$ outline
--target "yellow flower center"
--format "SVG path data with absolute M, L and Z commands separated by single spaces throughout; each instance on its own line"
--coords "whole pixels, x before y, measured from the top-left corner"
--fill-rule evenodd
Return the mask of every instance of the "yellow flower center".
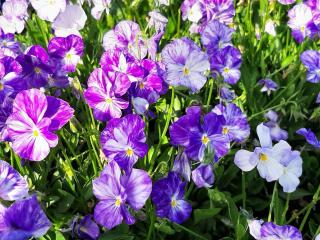
M 229 73 L 230 72 L 230 68 L 226 67 L 223 69 L 224 74 L 225 73 Z
M 113 100 L 112 99 L 108 97 L 108 98 L 105 99 L 105 102 L 108 104 L 112 104 Z
M 261 161 L 265 161 L 268 160 L 268 156 L 266 154 L 260 153 L 259 158 Z
M 8 45 L 6 40 L 5 39 L 2 43 L 5 48 L 7 45 Z
M 190 70 L 186 67 L 184 67 L 183 70 L 183 75 L 187 76 L 188 75 L 190 74 Z
M 142 82 L 139 83 L 139 88 L 142 89 L 144 89 L 144 83 Z
M 4 89 L 4 85 L 0 83 L 0 91 Z
M 176 207 L 177 205 L 177 201 L 174 199 L 172 199 L 170 205 L 171 203 L 171 207 Z
M 117 197 L 115 202 L 115 206 L 118 207 L 121 205 L 122 201 L 120 197 Z
M 300 31 L 303 32 L 305 31 L 305 26 L 301 26 L 303 27 L 300 27 Z
M 203 135 L 201 140 L 203 144 L 207 145 L 210 140 L 207 136 L 208 135 L 204 135 L 204 137 Z
M 40 136 L 39 135 L 39 134 L 38 130 L 34 130 L 33 132 L 33 136 L 36 137 Z
M 222 134 L 226 135 L 226 133 L 227 135 L 229 131 L 228 127 L 223 127 L 222 132 Z
M 132 148 L 128 148 L 126 151 L 127 156 L 131 157 L 133 154 L 134 153 Z
M 66 59 L 70 60 L 72 58 L 72 54 L 71 53 L 67 53 L 65 57 L 66 57 Z
M 34 70 L 36 74 L 40 74 L 41 73 L 41 69 L 39 67 L 35 67 Z

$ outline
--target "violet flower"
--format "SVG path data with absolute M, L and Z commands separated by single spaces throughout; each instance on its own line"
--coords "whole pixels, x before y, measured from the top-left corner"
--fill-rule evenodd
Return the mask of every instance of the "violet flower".
M 236 96 L 234 90 L 231 90 L 227 87 L 223 86 L 220 90 L 220 98 L 223 100 L 227 102 L 231 102 L 234 98 L 235 99 Z
M 189 182 L 190 181 L 191 173 L 191 164 L 189 159 L 184 151 L 180 151 L 176 157 L 174 161 L 174 163 L 172 171 L 177 173 L 181 175 L 185 180 Z
M 149 197 L 152 190 L 152 182 L 147 172 L 139 169 L 134 169 L 127 175 L 122 175 L 120 168 L 116 162 L 112 160 L 104 169 L 98 178 L 93 181 L 93 192 L 99 201 L 94 210 L 94 218 L 96 222 L 110 230 L 124 221 L 128 225 L 134 224 L 135 220 L 132 214 L 132 211 L 137 211 L 142 208 Z
M 279 3 L 283 5 L 289 5 L 297 1 L 295 0 L 278 0 Z
M 94 109 L 94 114 L 95 118 L 101 121 L 105 121 L 114 118 L 119 118 L 122 114 L 121 110 L 128 107 L 129 103 L 121 98 L 120 99 L 121 94 L 117 94 L 117 90 L 114 84 L 114 80 L 107 76 L 107 74 L 100 68 L 96 68 L 90 75 L 88 82 L 88 89 L 84 91 L 84 96 L 86 101 L 90 107 Z
M 49 153 L 51 148 L 55 147 L 58 143 L 58 136 L 54 133 L 65 125 L 73 115 L 74 110 L 70 107 L 68 103 L 60 99 L 49 96 L 45 96 L 40 90 L 34 89 L 21 91 L 14 100 L 12 113 L 9 117 L 6 122 L 8 133 L 12 142 L 12 147 L 15 153 L 16 153 L 21 157 L 33 161 L 42 161 Z
M 76 35 L 70 35 L 66 37 L 55 37 L 51 39 L 48 45 L 48 52 L 50 56 L 57 59 L 61 59 L 62 65 L 62 70 L 66 71 L 67 72 L 74 72 L 76 69 L 77 64 L 78 64 L 81 59 L 82 54 L 83 56 L 84 44 L 82 38 Z
M 262 87 L 260 91 L 263 92 L 267 92 L 268 95 L 270 95 L 272 91 L 276 91 L 278 88 L 278 84 L 276 83 L 272 80 L 268 78 L 264 79 L 259 80 L 258 84 L 262 86 Z
M 149 18 L 148 25 L 147 25 L 149 28 L 154 27 L 155 31 L 157 32 L 161 32 L 165 31 L 166 26 L 168 22 L 168 19 L 159 12 L 157 10 L 153 10 L 148 13 Z
M 100 232 L 98 225 L 92 220 L 92 216 L 90 215 L 86 215 L 81 219 L 79 223 L 74 223 L 72 229 L 74 234 L 75 233 L 80 239 L 91 240 L 96 240 L 99 238 Z
M 297 129 L 296 133 L 305 137 L 306 141 L 310 144 L 316 148 L 320 148 L 320 141 L 319 141 L 314 133 L 311 129 L 302 128 L 298 130 Z
M 106 12 L 106 14 L 109 14 L 110 4 L 111 6 L 111 0 L 92 0 L 94 6 L 91 10 L 91 15 L 97 20 L 99 20 L 100 19 L 103 12 Z
M 183 21 L 189 20 L 190 21 L 194 23 L 198 23 L 202 18 L 203 17 L 202 8 L 201 2 L 197 0 L 185 0 L 182 2 L 181 9 L 182 17 Z
M 10 164 L 2 160 L 0 160 L 0 198 L 7 201 L 12 201 L 21 199 L 27 196 L 28 194 L 29 189 L 28 184 L 26 179 L 20 175 L 18 171 L 13 168 Z
M 139 115 L 130 114 L 126 116 L 119 119 L 113 119 L 109 121 L 106 127 L 101 134 L 100 140 L 102 149 L 104 153 L 109 160 L 113 160 L 117 162 L 121 168 L 128 174 L 131 170 L 133 166 L 138 160 L 138 158 L 142 158 L 146 155 L 148 150 L 148 145 L 144 142 L 146 142 L 146 137 L 144 132 L 145 124 L 142 119 Z
M 21 50 L 20 43 L 14 39 L 14 34 L 5 34 L 1 31 L 1 27 L 0 30 L 0 58 L 7 56 L 15 58 L 20 54 L 22 53 Z
M 192 171 L 192 179 L 195 184 L 198 188 L 207 187 L 205 188 L 210 188 L 214 182 L 213 166 L 210 164 L 200 164 L 196 169 Z
M 123 20 L 116 25 L 114 29 L 109 31 L 104 35 L 103 40 L 103 46 L 106 51 L 111 49 L 117 48 L 121 50 L 125 53 L 128 53 L 138 59 L 143 59 L 147 54 L 147 48 L 144 41 L 142 37 L 142 33 L 138 24 L 134 22 L 127 20 Z
M 184 190 L 186 183 L 181 181 L 181 180 L 177 173 L 173 172 L 169 172 L 167 177 L 161 179 L 155 182 L 153 186 L 151 197 L 154 204 L 156 208 L 156 213 L 158 217 L 164 218 L 168 218 L 169 220 L 180 224 L 188 219 L 190 216 L 192 209 L 191 205 L 184 199 L 185 190 Z
M 59 14 L 59 13 L 64 11 L 66 7 L 66 0 L 32 0 L 30 1 L 32 6 L 36 11 L 40 19 L 45 20 L 51 22 L 53 22 L 55 19 Z
M 316 83 L 320 82 L 320 52 L 315 50 L 306 50 L 300 55 L 300 59 L 304 66 L 306 67 L 307 71 L 307 81 L 311 82 L 312 83 Z
M 269 121 L 263 124 L 266 126 L 270 129 L 270 132 L 272 140 L 275 141 L 286 140 L 288 137 L 288 132 L 280 128 L 278 122 L 278 114 L 275 112 L 271 110 L 266 113 L 265 116 Z
M 205 73 L 209 68 L 209 63 L 207 54 L 203 52 L 194 42 L 187 38 L 183 38 L 181 39 L 177 39 L 166 45 L 162 51 L 161 56 L 167 72 L 167 75 L 165 80 L 169 85 L 176 86 L 182 86 L 187 88 L 191 90 L 192 93 L 197 92 L 203 87 L 207 80 Z
M 11 206 L 7 208 L 0 204 L 0 239 L 13 240 L 26 240 L 32 238 L 39 238 L 47 233 L 51 226 L 51 223 L 43 211 L 37 199 L 36 194 L 26 199 L 14 202 Z

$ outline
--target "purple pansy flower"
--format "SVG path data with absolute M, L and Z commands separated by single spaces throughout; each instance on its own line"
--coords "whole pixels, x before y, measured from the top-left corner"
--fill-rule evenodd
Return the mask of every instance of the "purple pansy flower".
M 12 104 L 10 101 L 10 103 L 6 105 L 3 107 L 0 106 L 0 142 L 3 141 L 9 141 L 9 138 L 6 123 L 7 118 L 9 117 L 12 111 Z
M 259 80 L 258 84 L 262 86 L 262 87 L 260 91 L 263 92 L 267 92 L 268 95 L 270 95 L 271 91 L 276 91 L 278 87 L 278 84 L 273 81 L 273 80 L 266 78 L 267 79 L 263 79 Z
M 188 219 L 190 216 L 192 209 L 191 205 L 184 199 L 185 187 L 186 183 L 181 181 L 181 180 L 177 173 L 173 172 L 169 172 L 167 177 L 161 179 L 155 182 L 153 186 L 151 197 L 154 204 L 156 208 L 156 213 L 158 217 L 170 219 L 172 221 L 180 224 Z
M 192 179 L 195 184 L 198 188 L 207 187 L 205 188 L 210 188 L 214 182 L 213 166 L 210 164 L 200 164 L 196 169 L 192 171 Z
M 0 29 L 0 58 L 4 57 L 5 56 L 9 56 L 14 58 L 18 55 L 21 54 L 21 50 L 20 43 L 14 40 L 14 34 L 5 34 L 1 31 L 1 27 Z
M 26 199 L 17 201 L 7 208 L 0 204 L 0 239 L 7 240 L 26 240 L 32 238 L 39 238 L 44 235 L 50 229 L 51 223 L 43 211 L 37 199 L 36 194 Z
M 218 49 L 223 49 L 224 47 L 232 45 L 231 41 L 234 30 L 219 22 L 220 21 L 213 21 L 209 22 L 201 34 L 201 40 L 202 44 L 206 47 L 209 54 L 214 54 L 214 52 Z
M 295 40 L 299 43 L 300 43 L 307 37 L 313 37 L 314 33 L 315 30 L 316 32 L 316 27 L 313 22 L 313 17 L 312 12 L 310 7 L 303 3 L 301 3 L 296 5 L 291 9 L 289 10 L 288 14 L 289 20 L 288 25 L 292 30 L 292 34 Z
M 144 41 L 142 37 L 142 33 L 138 24 L 131 21 L 125 20 L 118 23 L 113 30 L 108 31 L 103 38 L 103 47 L 107 50 L 111 49 L 118 48 L 126 53 L 128 53 L 138 59 L 143 59 L 147 54 L 147 48 Z
M 28 49 L 26 54 L 18 55 L 17 60 L 23 68 L 21 75 L 27 83 L 29 88 L 38 88 L 46 86 L 49 77 L 52 72 L 52 68 L 49 63 L 49 57 L 45 49 L 38 45 L 35 45 Z
M 238 106 L 233 103 L 230 103 L 225 106 L 221 104 L 217 105 L 212 111 L 213 112 L 219 115 L 220 115 L 224 116 L 225 122 L 223 125 L 222 130 L 222 134 L 228 136 L 230 142 L 231 141 L 241 142 L 244 141 L 250 134 L 250 127 L 248 123 L 246 115 L 244 114 Z
M 199 0 L 201 3 L 203 14 L 203 22 L 206 24 L 213 20 L 217 20 L 222 23 L 227 25 L 232 23 L 233 21 L 233 17 L 235 16 L 235 12 L 234 3 L 232 0 Z
M 137 211 L 142 208 L 149 197 L 152 190 L 152 182 L 147 172 L 139 169 L 134 169 L 127 175 L 122 175 L 120 168 L 116 162 L 112 161 L 105 167 L 100 176 L 93 181 L 93 193 L 99 200 L 98 204 L 95 206 L 94 215 L 95 221 L 108 229 L 111 229 L 120 224 L 124 221 L 128 225 L 134 224 L 135 220 L 131 213 L 132 210 Z
M 174 163 L 172 171 L 175 172 L 179 173 L 185 180 L 189 182 L 190 181 L 191 171 L 191 164 L 189 159 L 184 151 L 180 151 L 176 157 L 174 161 Z
M 98 225 L 92 220 L 92 215 L 87 215 L 82 218 L 79 223 L 74 223 L 72 229 L 74 234 L 76 234 L 80 239 L 91 240 L 95 240 L 99 238 L 100 232 Z
M 9 136 L 12 141 L 12 149 L 21 157 L 33 161 L 42 161 L 49 153 L 51 148 L 55 147 L 58 143 L 58 136 L 54 133 L 65 125 L 73 115 L 74 110 L 70 107 L 68 103 L 60 99 L 49 96 L 47 96 L 39 90 L 35 89 L 21 91 L 16 97 L 13 104 L 13 110 L 6 123 Z
M 296 228 L 292 226 L 289 225 L 285 225 L 281 226 L 277 225 L 272 222 L 265 222 L 264 224 L 262 220 L 249 220 L 249 227 L 251 236 L 252 236 L 257 240 L 281 240 L 285 239 L 296 240 L 303 240 L 302 235 L 300 231 Z
M 305 137 L 307 142 L 316 148 L 320 148 L 320 141 L 319 141 L 314 133 L 311 129 L 302 128 L 298 130 L 297 129 L 296 133 L 301 135 Z
M 114 80 L 107 76 L 104 70 L 100 68 L 96 68 L 90 75 L 88 82 L 88 89 L 84 91 L 84 96 L 89 106 L 94 109 L 94 114 L 95 118 L 101 121 L 105 121 L 114 118 L 119 118 L 122 114 L 121 110 L 128 107 L 129 103 L 121 98 L 117 93 L 117 89 L 114 83 Z
M 84 45 L 82 38 L 78 36 L 74 35 L 70 35 L 67 37 L 56 37 L 51 39 L 48 45 L 48 52 L 50 56 L 58 59 L 61 59 L 63 65 L 62 69 L 67 72 L 74 72 L 76 69 L 76 67 L 80 60 L 83 53 Z
M 129 173 L 134 164 L 137 162 L 138 158 L 142 158 L 146 155 L 148 150 L 148 145 L 144 142 L 146 142 L 146 137 L 144 131 L 145 123 L 139 115 L 130 114 L 122 118 L 110 120 L 102 133 L 100 138 L 101 144 L 103 151 L 108 159 L 116 161 L 122 169 Z
M 232 84 L 236 84 L 240 78 L 241 74 L 240 69 L 241 63 L 242 65 L 241 55 L 240 51 L 236 48 L 232 46 L 228 46 L 210 55 L 211 70 L 215 79 L 217 76 L 217 74 L 221 75 L 223 79 L 226 83 Z
M 149 28 L 154 27 L 154 28 L 156 31 L 157 32 L 161 32 L 165 31 L 166 26 L 168 22 L 168 19 L 162 15 L 159 11 L 155 10 L 152 11 L 148 13 L 148 15 L 150 18 L 147 25 Z
M 315 50 L 306 50 L 300 55 L 300 59 L 303 64 L 307 69 L 307 81 L 314 83 L 316 83 L 320 82 L 320 52 Z
M 263 124 L 268 127 L 269 127 L 272 140 L 275 141 L 286 140 L 288 137 L 288 132 L 280 128 L 278 122 L 278 114 L 275 112 L 271 110 L 266 113 L 265 116 L 269 121 Z
M 194 160 L 202 162 L 205 160 L 206 150 L 210 153 L 214 153 L 214 158 L 208 160 L 212 161 L 214 160 L 216 161 L 228 153 L 230 147 L 230 143 L 229 139 L 226 135 L 222 134 L 223 126 L 225 124 L 225 120 L 223 116 L 215 113 L 211 112 L 207 114 L 203 117 L 203 121 L 201 121 L 201 114 L 200 109 L 194 107 L 187 110 L 187 115 L 183 116 L 171 125 L 169 130 L 172 144 L 185 147 L 185 151 L 188 157 Z
M 25 20 L 28 16 L 27 7 L 28 9 L 28 2 L 25 0 L 11 0 L 9 1 L 5 1 L 2 6 L 2 16 L 0 16 L 0 28 L 6 33 L 16 33 L 14 32 L 20 33 L 22 32 L 24 28 Z
M 320 104 L 320 94 L 319 92 L 316 99 L 316 103 L 319 104 Z
M 203 17 L 202 8 L 200 1 L 196 0 L 184 0 L 181 6 L 182 19 L 185 21 L 188 19 L 190 21 L 194 23 L 198 23 L 201 18 Z
M 231 102 L 234 98 L 235 99 L 236 96 L 234 90 L 232 90 L 227 87 L 223 86 L 220 90 L 220 98 L 225 101 L 227 102 Z
M 143 68 L 140 67 L 138 63 L 132 56 L 128 54 L 124 54 L 121 50 L 117 49 L 111 49 L 113 50 L 108 50 L 101 56 L 100 64 L 102 68 L 108 75 L 110 78 L 114 79 L 117 91 L 117 93 L 122 95 L 125 94 L 131 85 L 132 82 L 135 82 L 142 78 L 144 73 Z
M 8 163 L 2 160 L 0 160 L 0 198 L 4 200 L 11 201 L 22 199 L 24 197 L 28 195 L 28 191 L 29 189 L 28 185 L 27 180 L 20 175 L 18 171 L 17 171 Z
M 207 54 L 203 52 L 196 44 L 189 39 L 185 38 L 177 39 L 166 45 L 161 54 L 163 63 L 164 63 L 167 72 L 166 81 L 169 85 L 176 86 L 181 86 L 189 88 L 193 92 L 197 92 L 203 87 L 207 80 L 205 73 L 209 68 L 209 63 Z

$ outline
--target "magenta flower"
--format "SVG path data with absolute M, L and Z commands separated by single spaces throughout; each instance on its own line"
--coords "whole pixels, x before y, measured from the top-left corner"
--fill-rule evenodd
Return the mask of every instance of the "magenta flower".
M 142 33 L 138 24 L 134 22 L 125 20 L 127 21 L 122 21 L 117 24 L 114 29 L 109 31 L 104 35 L 103 42 L 103 47 L 107 50 L 111 49 L 118 48 L 123 51 L 132 55 L 138 59 L 143 59 L 147 54 L 147 48 L 144 41 L 142 37 Z
M 147 172 L 139 169 L 132 169 L 131 173 L 127 175 L 122 175 L 121 170 L 117 163 L 113 161 L 106 166 L 99 177 L 93 180 L 93 193 L 99 200 L 99 201 L 94 210 L 94 217 L 95 221 L 108 229 L 111 229 L 120 224 L 124 221 L 128 225 L 134 224 L 135 219 L 132 215 L 132 211 L 137 211 L 141 209 L 150 195 L 152 190 L 152 182 Z
M 107 74 L 100 68 L 96 68 L 91 74 L 88 80 L 88 89 L 84 91 L 84 96 L 89 106 L 94 109 L 94 115 L 97 119 L 101 121 L 105 121 L 114 118 L 119 118 L 122 114 L 121 110 L 128 107 L 129 103 L 121 98 L 120 98 L 122 91 L 118 91 L 117 86 L 114 82 L 114 80 L 107 76 Z
M 0 160 L 0 198 L 4 200 L 11 201 L 17 200 L 27 196 L 28 194 L 29 187 L 28 186 L 27 180 L 20 175 L 19 172 L 14 169 L 11 165 L 4 161 Z
M 145 124 L 142 119 L 139 115 L 130 114 L 120 119 L 113 119 L 109 121 L 106 127 L 101 134 L 100 140 L 102 149 L 104 153 L 109 160 L 113 160 L 117 162 L 121 168 L 125 170 L 128 174 L 130 172 L 133 166 L 138 160 L 138 158 L 142 158 L 146 155 L 148 150 L 148 145 L 144 142 L 146 142 L 146 137 L 144 131 Z
M 68 103 L 60 99 L 49 96 L 47 96 L 39 90 L 35 89 L 28 90 L 25 90 L 19 93 L 14 100 L 12 113 L 6 121 L 8 133 L 12 141 L 12 149 L 21 157 L 33 161 L 42 161 L 49 153 L 51 148 L 55 147 L 58 143 L 58 136 L 54 133 L 65 125 L 73 115 L 74 110 L 70 107 Z
M 70 35 L 67 37 L 55 37 L 51 39 L 48 45 L 48 52 L 50 56 L 54 58 L 61 59 L 62 65 L 62 70 L 66 71 L 67 72 L 74 72 L 76 69 L 77 64 L 78 64 L 81 59 L 82 54 L 83 56 L 84 44 L 82 38 L 76 35 Z

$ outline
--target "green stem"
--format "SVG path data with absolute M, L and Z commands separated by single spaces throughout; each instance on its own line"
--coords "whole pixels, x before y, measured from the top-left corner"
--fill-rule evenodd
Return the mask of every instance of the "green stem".
M 170 122 L 172 115 L 173 108 L 174 102 L 174 89 L 172 86 L 171 93 L 171 100 L 168 112 L 166 121 L 165 126 L 160 137 L 159 142 L 154 152 L 150 163 L 149 174 L 151 174 L 153 170 L 154 165 L 163 140 L 166 134 L 169 127 Z
M 209 82 L 210 87 L 209 90 L 209 94 L 206 104 L 206 106 L 210 106 L 209 105 L 211 101 L 212 94 L 213 88 L 213 81 L 211 78 Z
M 286 219 L 286 214 L 288 210 L 289 206 L 290 197 L 290 193 L 287 193 L 285 206 L 283 212 L 282 211 L 281 222 L 279 223 L 284 224 Z
M 243 209 L 246 209 L 246 183 L 245 172 L 242 172 L 242 201 Z
M 147 238 L 147 240 L 150 240 L 153 232 L 154 232 L 154 230 L 155 216 L 154 211 L 152 206 L 150 203 L 151 210 L 150 215 L 151 213 L 151 221 L 149 227 Z
M 308 204 L 306 213 L 300 225 L 299 230 L 302 231 L 307 220 L 309 216 L 312 209 L 315 205 L 319 199 L 320 189 L 320 183 L 319 185 L 316 192 L 313 197 L 312 202 Z
M 173 223 L 174 226 L 181 229 L 182 230 L 183 230 L 189 233 L 189 234 L 194 236 L 199 239 L 206 240 L 208 239 L 191 230 L 179 224 L 175 223 Z
M 274 203 L 275 195 L 277 191 L 277 182 L 275 182 L 273 192 L 271 201 L 270 206 L 268 217 L 268 222 L 270 222 L 272 218 L 272 214 Z

